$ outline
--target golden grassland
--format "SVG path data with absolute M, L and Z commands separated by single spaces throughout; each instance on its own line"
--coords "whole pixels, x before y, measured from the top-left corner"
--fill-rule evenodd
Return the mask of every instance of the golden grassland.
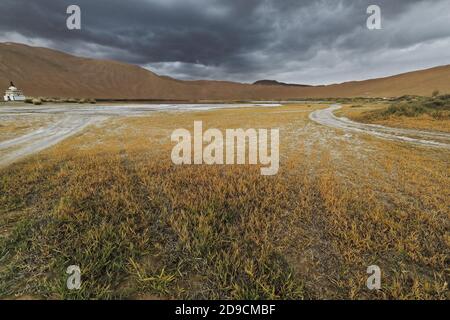
M 144 299 L 187 298 L 260 299 L 448 299 L 449 208 L 450 190 L 449 151 L 425 148 L 377 139 L 366 135 L 349 135 L 341 131 L 316 125 L 308 120 L 308 114 L 320 105 L 271 108 L 222 110 L 186 113 L 156 113 L 151 116 L 111 120 L 98 127 L 93 127 L 40 154 L 0 170 L 0 298 L 23 297 L 67 299 L 120 298 Z M 193 129 L 193 120 L 202 120 L 205 128 L 280 128 L 281 161 L 279 174 L 272 177 L 261 176 L 259 168 L 252 166 L 174 166 L 170 159 L 171 148 L 170 135 L 177 128 Z M 83 281 L 81 291 L 66 290 L 66 267 L 75 264 L 81 267 Z M 366 289 L 367 267 L 374 264 L 382 268 L 382 290 L 376 292 Z

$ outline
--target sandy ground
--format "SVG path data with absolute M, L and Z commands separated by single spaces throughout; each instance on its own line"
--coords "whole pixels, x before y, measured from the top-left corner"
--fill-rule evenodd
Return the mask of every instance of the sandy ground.
M 406 142 L 424 146 L 450 149 L 450 134 L 446 133 L 417 130 L 407 129 L 391 128 L 379 125 L 365 124 L 352 121 L 344 117 L 338 117 L 334 115 L 335 111 L 341 109 L 340 105 L 335 104 L 326 109 L 323 109 L 315 111 L 310 114 L 310 119 L 319 124 L 348 131 L 370 134 L 370 135 L 389 140 Z
M 89 125 L 105 120 L 108 117 L 100 116 L 75 116 L 71 115 L 63 118 L 63 119 L 46 127 L 42 127 L 19 137 L 9 140 L 0 143 L 0 151 L 6 150 L 5 154 L 1 153 L 0 167 L 10 164 L 24 157 L 41 151 L 48 148 L 81 131 Z
M 6 166 L 29 155 L 39 152 L 56 144 L 71 136 L 80 132 L 88 126 L 99 123 L 112 117 L 117 117 L 138 116 L 160 111 L 180 112 L 193 111 L 198 111 L 227 108 L 258 107 L 272 107 L 281 106 L 278 104 L 234 104 L 210 104 L 206 105 L 200 104 L 186 104 L 180 105 L 165 104 L 161 105 L 132 105 L 122 106 L 118 105 L 112 106 L 90 105 L 65 105 L 43 106 L 9 106 L 0 108 L 0 122 L 4 119 L 14 117 L 31 117 L 44 114 L 56 116 L 57 121 L 33 130 L 27 133 L 9 140 L 0 142 L 0 167 Z
M 43 106 L 9 106 L 0 108 L 0 121 L 4 119 L 32 117 L 39 115 L 52 115 L 53 121 L 47 125 L 32 129 L 24 134 L 5 141 L 0 141 L 0 167 L 6 166 L 29 155 L 39 152 L 57 144 L 65 139 L 78 133 L 90 125 L 98 124 L 107 119 L 114 117 L 123 117 L 147 115 L 153 112 L 167 111 L 172 112 L 203 111 L 215 109 L 251 107 L 272 107 L 281 106 L 277 104 L 207 104 L 194 104 L 174 105 L 167 104 L 163 105 L 116 105 L 112 106 L 92 105 L 65 105 Z M 315 111 L 310 114 L 310 119 L 319 124 L 343 130 L 369 134 L 381 138 L 397 141 L 407 142 L 425 146 L 450 149 L 450 134 L 435 132 L 391 128 L 375 125 L 358 123 L 345 118 L 338 118 L 332 113 L 342 107 L 339 105 L 333 105 L 328 108 Z
M 64 105 L 40 106 L 8 106 L 0 108 L 0 117 L 6 116 L 19 115 L 48 114 L 59 115 L 104 116 L 131 116 L 142 115 L 150 112 L 161 111 L 199 111 L 216 109 L 231 108 L 258 107 L 274 107 L 281 106 L 281 104 L 255 103 L 251 104 L 166 104 L 144 105 Z

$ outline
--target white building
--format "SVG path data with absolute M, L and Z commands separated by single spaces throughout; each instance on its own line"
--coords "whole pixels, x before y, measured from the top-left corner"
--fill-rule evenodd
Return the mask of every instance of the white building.
M 22 92 L 22 91 L 16 88 L 12 82 L 11 81 L 10 86 L 5 92 L 4 99 L 4 101 L 25 101 L 25 97 Z

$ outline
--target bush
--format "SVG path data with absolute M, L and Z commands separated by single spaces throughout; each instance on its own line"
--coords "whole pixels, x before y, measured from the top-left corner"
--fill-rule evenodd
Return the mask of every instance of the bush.
M 33 99 L 32 102 L 34 105 L 41 105 L 42 104 L 42 100 L 40 99 Z
M 431 98 L 413 99 L 409 96 L 401 97 L 401 100 L 398 100 L 385 109 L 381 110 L 372 111 L 365 114 L 365 119 L 370 121 L 373 120 L 386 119 L 392 117 L 417 117 L 423 115 L 429 115 L 435 119 L 444 120 L 450 118 L 450 95 L 444 95 Z
M 50 98 L 46 98 L 45 101 L 46 102 L 56 103 L 59 102 L 59 99 L 54 97 Z

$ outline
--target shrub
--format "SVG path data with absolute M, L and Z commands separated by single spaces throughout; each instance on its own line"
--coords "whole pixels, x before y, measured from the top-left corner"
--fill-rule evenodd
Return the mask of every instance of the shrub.
M 33 99 L 32 102 L 34 105 L 41 105 L 42 104 L 42 100 L 40 99 Z
M 434 98 L 429 98 L 413 99 L 409 96 L 402 97 L 385 109 L 372 111 L 365 114 L 365 119 L 369 121 L 373 120 L 386 119 L 392 117 L 417 117 L 423 115 L 427 115 L 440 120 L 449 119 L 450 113 L 450 95 L 445 95 L 441 96 L 438 96 Z

